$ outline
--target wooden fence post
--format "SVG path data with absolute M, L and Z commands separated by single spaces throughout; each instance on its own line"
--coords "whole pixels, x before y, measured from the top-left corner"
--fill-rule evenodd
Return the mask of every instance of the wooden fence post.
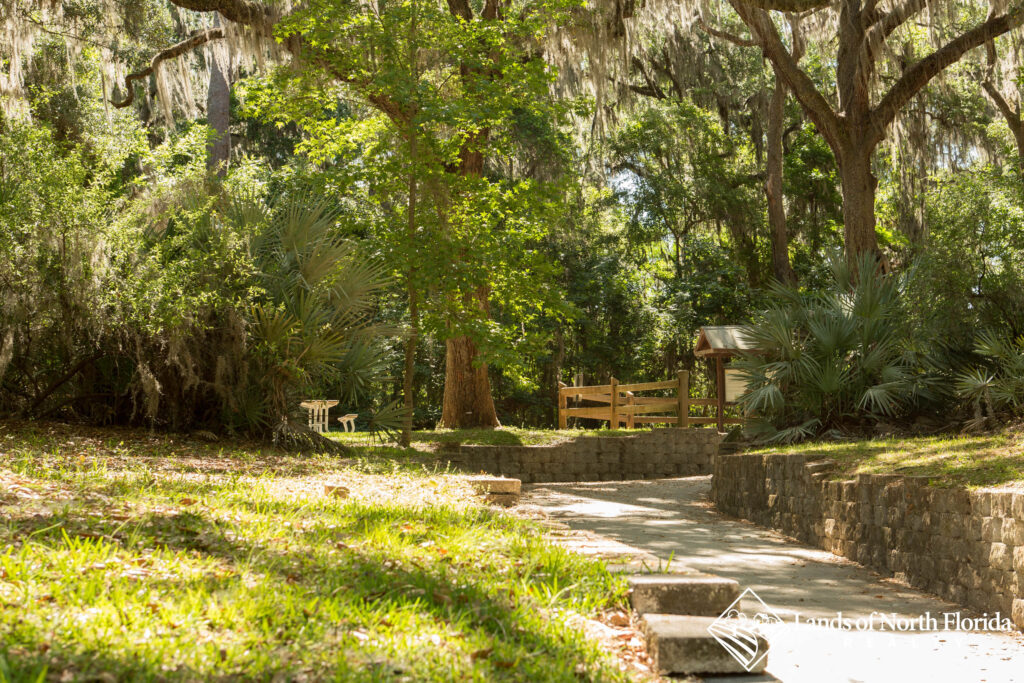
M 610 400 L 610 424 L 609 429 L 618 430 L 618 382 L 613 376 L 610 381 L 610 387 L 611 391 Z
M 716 357 L 716 364 L 717 405 L 717 428 L 719 432 L 724 431 L 725 392 L 725 381 L 724 366 L 721 357 Z
M 689 371 L 682 370 L 677 373 L 678 384 L 677 391 L 677 427 L 681 429 L 687 429 L 689 426 Z
M 634 414 L 631 409 L 626 416 L 626 429 L 633 429 L 635 425 L 634 418 Z M 626 406 L 633 406 L 635 403 L 634 395 L 633 392 L 626 392 Z
M 567 429 L 567 418 L 565 411 L 567 408 L 567 393 L 565 392 L 566 384 L 560 381 L 558 383 L 558 427 L 561 431 Z

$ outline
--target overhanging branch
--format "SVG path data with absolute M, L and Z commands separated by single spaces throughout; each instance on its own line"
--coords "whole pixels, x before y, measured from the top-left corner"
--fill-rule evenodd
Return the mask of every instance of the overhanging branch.
M 699 17 L 696 23 L 704 32 L 714 37 L 720 38 L 740 47 L 756 47 L 760 46 L 760 42 L 752 38 L 743 38 L 727 31 L 716 29 L 707 24 L 705 20 Z
M 276 16 L 272 8 L 266 4 L 253 0 L 170 0 L 171 3 L 181 8 L 199 12 L 219 12 L 226 20 L 242 25 L 249 26 L 267 36 L 271 35 Z
M 131 105 L 135 97 L 133 82 L 147 78 L 152 75 L 162 62 L 176 58 L 208 42 L 220 39 L 224 37 L 223 27 L 214 27 L 197 33 L 190 37 L 154 55 L 148 67 L 140 71 L 129 74 L 125 79 L 125 85 L 127 93 L 125 99 L 118 102 L 111 101 L 114 108 L 123 108 Z
M 892 86 L 872 113 L 872 142 L 876 143 L 883 139 L 887 128 L 907 103 L 933 78 L 943 70 L 960 59 L 965 53 L 984 44 L 989 41 L 1020 26 L 1024 21 L 1024 3 L 1018 3 L 1012 11 L 990 19 L 952 40 L 906 70 L 898 81 Z
M 768 10 L 780 11 L 790 13 L 797 13 L 824 8 L 832 4 L 832 0 L 739 0 L 745 5 L 749 7 L 767 11 Z
M 748 27 L 752 34 L 758 38 L 764 54 L 773 64 L 777 77 L 781 77 L 801 104 L 819 131 L 834 149 L 839 149 L 841 134 L 838 117 L 827 100 L 820 92 L 807 74 L 801 70 L 789 49 L 784 44 L 771 17 L 748 0 L 730 0 L 730 3 Z

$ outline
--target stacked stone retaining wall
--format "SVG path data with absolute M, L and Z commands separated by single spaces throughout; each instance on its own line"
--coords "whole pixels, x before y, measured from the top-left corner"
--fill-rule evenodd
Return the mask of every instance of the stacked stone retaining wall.
M 762 454 L 719 455 L 714 464 L 711 498 L 720 511 L 760 524 L 870 567 L 919 588 L 982 612 L 1010 617 L 1018 628 L 1024 629 L 1024 491 L 988 489 L 942 488 L 928 485 L 929 478 L 898 475 L 858 475 L 854 480 L 829 480 L 832 462 L 803 455 Z
M 548 482 L 633 480 L 710 474 L 722 435 L 712 429 L 694 428 L 690 429 L 660 428 L 634 435 L 614 437 L 587 436 L 560 443 L 542 446 L 508 445 L 460 445 L 444 447 L 439 453 L 441 462 L 467 472 L 482 472 L 521 479 L 525 483 Z

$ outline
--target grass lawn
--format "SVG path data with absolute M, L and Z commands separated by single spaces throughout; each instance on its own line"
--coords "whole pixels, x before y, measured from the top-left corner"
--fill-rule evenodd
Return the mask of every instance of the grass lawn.
M 293 457 L 249 446 L 209 444 L 143 432 L 0 423 L 0 681 L 73 680 L 283 680 L 526 681 L 627 680 L 614 655 L 583 635 L 581 620 L 625 606 L 625 584 L 600 564 L 549 544 L 534 523 L 480 506 L 463 477 L 400 466 L 392 460 Z M 347 500 L 324 495 L 323 482 L 341 482 L 352 491 Z
M 412 447 L 421 450 L 432 450 L 442 444 L 455 443 L 490 445 L 548 445 L 571 440 L 583 436 L 599 436 L 610 437 L 634 435 L 650 430 L 644 429 L 621 429 L 617 430 L 601 429 L 584 430 L 580 429 L 555 430 L 547 429 L 534 429 L 511 427 L 502 427 L 497 429 L 462 429 L 456 430 L 446 429 L 413 431 L 412 436 Z M 371 436 L 366 432 L 354 432 L 350 433 L 335 431 L 328 433 L 330 437 L 347 444 L 358 445 L 367 444 Z
M 973 487 L 1008 485 L 1024 488 L 1024 432 L 1008 431 L 1000 434 L 980 436 L 945 436 L 906 438 L 892 438 L 837 442 L 810 443 L 764 449 L 755 452 L 797 453 L 818 454 L 837 461 L 840 467 L 839 474 L 847 476 L 859 473 L 895 473 L 933 477 L 933 485 L 962 485 Z

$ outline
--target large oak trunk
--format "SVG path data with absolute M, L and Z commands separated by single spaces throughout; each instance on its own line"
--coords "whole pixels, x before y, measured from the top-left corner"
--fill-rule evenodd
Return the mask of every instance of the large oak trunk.
M 862 254 L 869 253 L 880 255 L 875 228 L 875 195 L 877 180 L 871 170 L 871 150 L 867 144 L 858 144 L 854 143 L 844 148 L 838 158 L 843 198 L 844 231 L 847 259 L 852 266 L 856 265 L 857 258 Z
M 475 364 L 478 354 L 477 347 L 467 335 L 447 339 L 446 346 L 446 373 L 441 426 L 448 428 L 492 428 L 500 426 L 494 407 L 486 363 Z

